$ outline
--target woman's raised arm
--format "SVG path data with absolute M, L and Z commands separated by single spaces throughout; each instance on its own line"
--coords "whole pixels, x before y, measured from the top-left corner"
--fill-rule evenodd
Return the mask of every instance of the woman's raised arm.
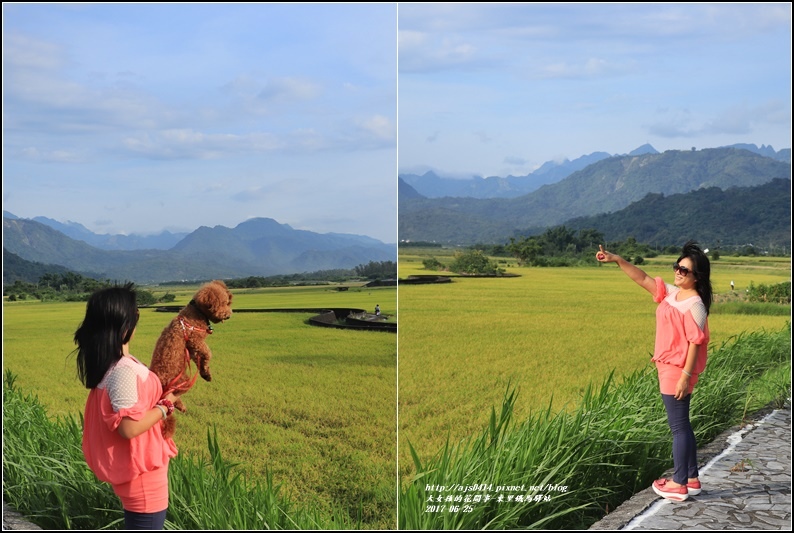
M 653 295 L 656 293 L 656 281 L 641 269 L 617 255 L 604 250 L 602 245 L 599 245 L 599 251 L 596 255 L 596 259 L 600 262 L 604 263 L 613 262 L 617 263 L 623 272 L 636 283 Z

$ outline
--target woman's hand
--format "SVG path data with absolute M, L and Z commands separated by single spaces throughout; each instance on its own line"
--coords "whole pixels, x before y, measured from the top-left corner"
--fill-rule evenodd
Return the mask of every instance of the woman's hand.
M 170 392 L 161 398 L 169 401 L 173 403 L 177 402 L 179 400 L 179 396 L 174 394 L 173 392 Z
M 596 257 L 597 261 L 602 262 L 617 262 L 620 257 L 616 255 L 604 250 L 603 245 L 599 245 L 599 252 L 597 252 Z
M 681 376 L 676 385 L 676 391 L 674 397 L 677 400 L 682 400 L 686 397 L 689 392 L 689 387 L 690 377 L 682 372 Z

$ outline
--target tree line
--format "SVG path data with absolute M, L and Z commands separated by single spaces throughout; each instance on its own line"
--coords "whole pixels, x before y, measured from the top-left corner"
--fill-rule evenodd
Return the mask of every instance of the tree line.
M 53 301 L 87 301 L 90 295 L 97 290 L 115 285 L 113 280 L 99 280 L 68 271 L 66 272 L 49 272 L 44 274 L 34 283 L 17 280 L 12 284 L 4 286 L 3 294 L 10 301 L 30 300 Z M 370 262 L 366 264 L 361 264 L 352 269 L 339 269 L 295 274 L 260 277 L 253 276 L 225 281 L 229 288 L 253 288 L 292 285 L 298 283 L 339 282 L 355 279 L 362 279 L 372 280 L 397 278 L 397 264 L 393 261 Z M 148 305 L 171 302 L 175 299 L 174 295 L 167 292 L 164 296 L 157 298 L 149 291 L 137 287 L 138 305 Z M 176 282 L 162 285 L 195 285 L 197 281 L 190 282 Z
M 49 301 L 87 301 L 91 294 L 98 290 L 118 285 L 118 281 L 108 280 L 98 280 L 72 272 L 63 273 L 47 273 L 41 276 L 36 284 L 17 280 L 13 284 L 4 287 L 3 294 L 10 301 L 32 300 Z M 148 305 L 173 301 L 176 296 L 168 293 L 158 299 L 149 291 L 136 288 L 137 301 L 138 305 Z

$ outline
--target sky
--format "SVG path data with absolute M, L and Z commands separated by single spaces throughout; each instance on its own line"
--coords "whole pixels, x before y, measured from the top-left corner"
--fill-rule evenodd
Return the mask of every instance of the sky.
M 397 4 L 15 4 L 3 3 L 3 209 L 23 219 L 38 216 L 79 223 L 98 234 L 192 231 L 201 226 L 235 226 L 252 217 L 268 217 L 297 229 L 366 235 L 388 243 L 396 243 L 397 109 Z
M 445 177 L 526 175 L 548 161 L 571 160 L 597 151 L 623 155 L 649 142 L 656 150 L 711 148 L 739 143 L 770 145 L 776 150 L 791 148 L 791 3 L 745 4 L 614 4 L 444 4 L 400 4 L 398 18 L 399 172 L 421 174 L 430 169 Z

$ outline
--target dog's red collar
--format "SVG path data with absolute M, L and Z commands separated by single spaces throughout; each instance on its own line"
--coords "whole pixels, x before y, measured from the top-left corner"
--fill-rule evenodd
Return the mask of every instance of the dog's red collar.
M 196 330 L 200 331 L 204 331 L 209 334 L 212 334 L 213 332 L 212 326 L 208 324 L 208 328 L 203 328 L 197 327 L 185 322 L 183 318 L 179 316 L 179 320 L 183 330 L 186 341 L 188 337 L 188 332 Z

